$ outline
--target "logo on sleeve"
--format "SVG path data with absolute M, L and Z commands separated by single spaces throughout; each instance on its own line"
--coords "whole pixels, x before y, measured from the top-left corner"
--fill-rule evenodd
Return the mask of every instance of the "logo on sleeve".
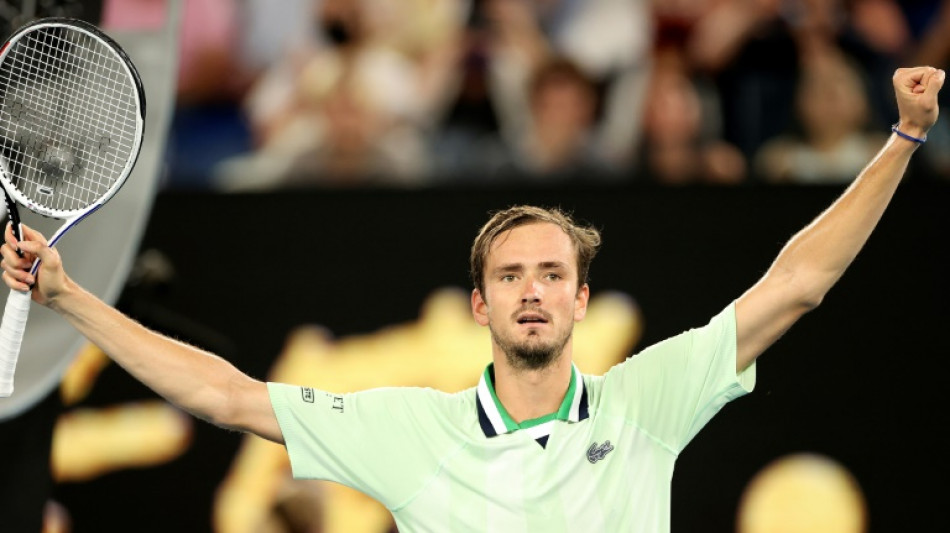
M 614 446 L 608 440 L 599 445 L 596 441 L 592 443 L 587 452 L 587 458 L 590 463 L 593 464 L 605 458 L 607 454 L 614 450 Z
M 301 387 L 302 398 L 304 402 L 310 403 L 314 403 L 314 389 L 307 387 Z
M 344 397 L 339 395 L 335 395 L 327 394 L 328 397 L 332 398 L 332 403 L 331 408 L 339 413 L 344 413 Z

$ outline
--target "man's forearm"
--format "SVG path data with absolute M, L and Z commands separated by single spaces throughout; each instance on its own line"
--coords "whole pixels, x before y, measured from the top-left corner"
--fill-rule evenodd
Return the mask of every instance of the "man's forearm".
M 845 192 L 827 209 L 810 224 L 793 237 L 783 249 L 770 269 L 770 274 L 791 276 L 806 301 L 816 306 L 852 262 L 866 242 L 882 216 L 899 184 L 916 147 L 915 143 L 892 135 L 883 148 Z
M 227 410 L 232 387 L 250 379 L 226 361 L 217 356 L 151 331 L 103 302 L 74 283 L 68 282 L 65 290 L 51 302 L 51 307 L 61 314 L 81 333 L 133 376 L 174 404 L 199 417 L 220 425 L 229 425 Z

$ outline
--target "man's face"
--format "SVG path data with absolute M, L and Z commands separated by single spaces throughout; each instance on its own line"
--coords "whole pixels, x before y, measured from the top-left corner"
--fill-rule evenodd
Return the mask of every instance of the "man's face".
M 520 226 L 499 235 L 490 248 L 485 264 L 484 294 L 477 289 L 472 294 L 473 313 L 478 324 L 489 326 L 494 345 L 504 353 L 512 367 L 523 369 L 537 369 L 545 367 L 560 355 L 571 340 L 574 322 L 584 318 L 590 290 L 585 283 L 579 290 L 576 253 L 570 239 L 558 226 L 548 223 L 533 223 Z

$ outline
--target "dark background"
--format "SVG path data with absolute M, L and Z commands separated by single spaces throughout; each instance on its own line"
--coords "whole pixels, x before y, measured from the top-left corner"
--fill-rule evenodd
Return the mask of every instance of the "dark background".
M 561 206 L 602 229 L 605 244 L 591 271 L 592 291 L 621 290 L 634 297 L 644 313 L 645 333 L 636 350 L 707 320 L 761 277 L 786 240 L 818 214 L 843 190 L 839 187 L 701 188 L 667 189 L 645 187 L 624 189 L 363 191 L 292 191 L 255 195 L 167 192 L 159 195 L 141 248 L 161 251 L 175 267 L 175 276 L 164 285 L 128 288 L 119 305 L 145 323 L 217 351 L 254 376 L 263 377 L 292 327 L 307 323 L 324 325 L 338 336 L 375 331 L 383 326 L 415 320 L 424 298 L 439 286 L 469 287 L 467 261 L 470 243 L 489 211 L 524 202 Z M 771 460 L 788 453 L 811 451 L 834 457 L 856 476 L 869 503 L 872 532 L 930 531 L 943 522 L 947 456 L 945 378 L 948 364 L 947 251 L 949 188 L 936 184 L 906 183 L 861 255 L 819 308 L 806 317 L 760 359 L 757 391 L 725 408 L 680 456 L 673 484 L 673 532 L 731 532 L 740 494 L 750 478 Z M 59 485 L 53 495 L 72 512 L 76 532 L 143 531 L 207 531 L 214 494 L 240 442 L 240 435 L 197 422 L 194 444 L 182 457 L 162 467 L 116 472 L 87 483 Z M 153 395 L 112 365 L 83 405 L 94 407 Z

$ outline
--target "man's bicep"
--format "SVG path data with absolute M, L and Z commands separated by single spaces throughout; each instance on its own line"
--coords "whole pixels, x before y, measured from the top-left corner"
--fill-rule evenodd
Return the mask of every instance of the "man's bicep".
M 263 438 L 279 444 L 284 444 L 284 439 L 272 402 L 266 383 L 248 378 L 247 380 L 233 385 L 230 401 L 236 410 L 233 428 L 255 434 Z

